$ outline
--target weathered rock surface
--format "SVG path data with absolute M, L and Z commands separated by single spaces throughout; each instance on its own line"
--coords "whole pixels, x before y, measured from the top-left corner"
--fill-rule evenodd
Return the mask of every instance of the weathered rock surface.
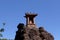
M 37 28 L 33 28 L 25 27 L 24 24 L 20 23 L 17 28 L 18 28 L 18 31 L 16 33 L 15 40 L 54 40 L 54 37 L 49 33 L 45 30 L 44 29 L 43 27 Z

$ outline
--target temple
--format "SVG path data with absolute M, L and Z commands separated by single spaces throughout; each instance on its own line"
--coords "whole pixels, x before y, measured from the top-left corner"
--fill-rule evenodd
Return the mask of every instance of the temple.
M 25 16 L 24 16 L 26 19 L 26 25 L 25 27 L 24 23 L 19 23 L 17 27 L 18 29 L 16 32 L 15 40 L 54 40 L 54 37 L 48 32 L 43 28 L 45 27 L 41 27 L 37 28 L 36 23 L 35 25 L 34 18 L 38 15 L 33 13 L 29 12 L 31 13 L 25 13 Z M 38 20 L 38 22 L 39 22 L 39 21 Z
M 29 27 L 35 27 L 36 26 L 34 20 L 34 19 L 37 15 L 38 14 L 30 13 L 25 13 L 25 16 L 24 16 L 26 19 L 26 26 Z

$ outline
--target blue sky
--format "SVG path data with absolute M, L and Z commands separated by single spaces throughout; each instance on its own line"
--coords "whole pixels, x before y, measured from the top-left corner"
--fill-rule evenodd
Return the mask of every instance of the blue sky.
M 60 40 L 59 36 L 60 38 L 60 31 L 59 33 L 60 25 L 60 0 L 0 0 L 0 28 L 3 28 L 1 27 L 5 28 L 5 31 L 1 34 L 3 34 L 3 38 L 7 38 L 10 39 L 8 38 L 13 39 L 15 38 L 15 36 L 17 29 L 17 25 L 20 23 L 25 23 L 23 24 L 27 23 L 24 21 L 27 20 L 23 17 L 27 11 L 28 12 L 36 13 L 39 15 L 35 18 L 35 22 L 37 26 L 38 27 L 43 26 L 45 29 L 46 30 L 54 36 L 55 40 Z M 7 24 L 3 27 L 2 23 L 4 22 Z

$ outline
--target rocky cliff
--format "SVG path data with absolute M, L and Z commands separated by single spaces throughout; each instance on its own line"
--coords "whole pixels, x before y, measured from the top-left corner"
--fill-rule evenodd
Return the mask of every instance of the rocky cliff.
M 54 40 L 54 37 L 49 33 L 45 30 L 44 29 L 43 27 L 37 28 L 31 28 L 27 27 L 22 23 L 21 23 L 17 26 L 18 30 L 16 33 L 15 40 Z

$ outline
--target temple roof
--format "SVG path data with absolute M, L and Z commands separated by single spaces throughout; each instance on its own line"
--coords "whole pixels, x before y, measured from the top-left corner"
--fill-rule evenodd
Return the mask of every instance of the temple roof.
M 25 13 L 25 16 L 23 17 L 34 17 L 38 15 L 34 13 L 33 13 Z

